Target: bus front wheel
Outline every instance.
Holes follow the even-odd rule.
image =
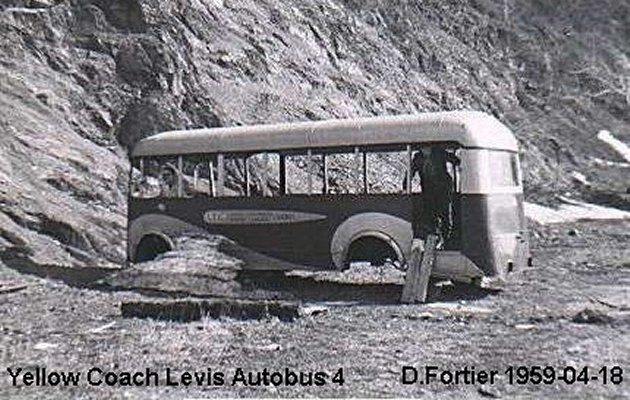
[[[159,255],[172,250],[172,246],[166,238],[156,234],[150,234],[144,236],[139,243],[136,249],[134,261],[136,263],[154,260]]]

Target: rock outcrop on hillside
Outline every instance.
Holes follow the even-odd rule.
[[[584,0],[547,2],[540,0],[413,1],[345,0],[275,2],[271,1],[189,0],[8,0],[0,6],[0,248],[21,247],[32,261],[70,265],[123,261],[128,164],[126,151],[140,138],[165,129],[202,127],[476,108],[494,114],[513,128],[522,144],[528,196],[536,198],[557,189],[572,190],[568,172],[579,171],[607,188],[620,189],[624,174],[614,166],[595,168],[594,158],[613,160],[617,156],[595,139],[599,129],[608,129],[621,138],[630,138],[630,2]],[[558,167],[565,171],[555,183]]]

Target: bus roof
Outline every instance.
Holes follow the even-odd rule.
[[[517,151],[517,141],[509,129],[495,118],[483,112],[467,111],[442,112],[389,116],[302,122],[171,131],[157,134],[140,140],[133,149],[132,156],[149,156],[203,153],[220,153],[352,146],[357,145],[379,145],[432,142],[456,142],[465,147]]]

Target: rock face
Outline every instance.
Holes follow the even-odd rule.
[[[127,151],[138,139],[160,130],[457,109],[477,109],[492,113],[512,127],[521,141],[529,196],[540,197],[553,188],[559,158],[565,171],[580,170],[591,182],[592,157],[611,159],[617,156],[597,141],[595,133],[604,127],[627,141],[630,97],[630,6],[627,2],[583,0],[554,2],[481,0],[473,2],[349,0],[274,2],[268,1],[198,0],[9,0],[0,7],[0,248],[24,247],[35,261],[73,265],[108,262],[121,263],[124,259],[125,206],[128,168]],[[608,187],[617,187],[620,170],[610,166],[593,174]],[[558,187],[571,190],[569,173],[561,175]]]

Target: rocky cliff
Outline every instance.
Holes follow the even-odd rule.
[[[138,139],[161,130],[474,108],[492,113],[513,128],[522,146],[528,197],[547,201],[557,189],[587,196],[592,192],[626,190],[628,170],[615,163],[617,155],[595,138],[598,131],[605,128],[627,142],[630,138],[630,3],[626,1],[564,0],[385,1],[325,0],[317,1],[149,0],[7,0],[0,8],[0,249],[20,249],[19,255],[35,262],[72,265],[123,261],[128,164],[127,151]],[[591,186],[581,187],[572,182],[570,172],[583,173]],[[16,251],[4,252],[4,257],[16,257]]]

